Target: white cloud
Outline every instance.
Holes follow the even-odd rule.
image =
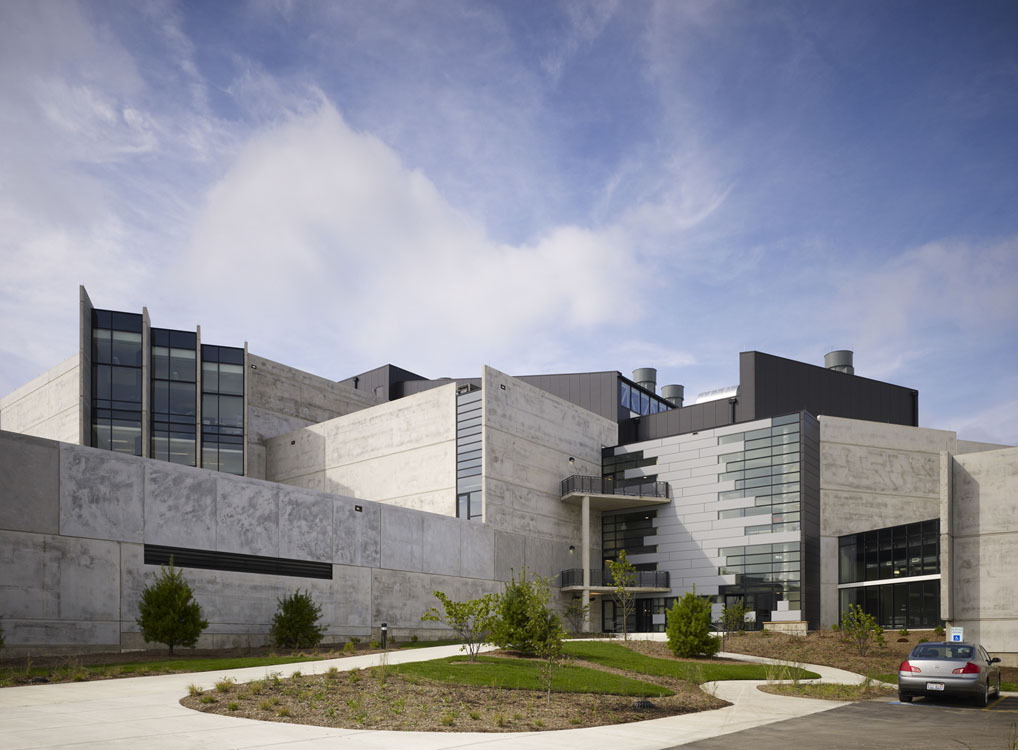
[[[574,226],[560,226],[523,245],[495,244],[480,225],[448,203],[424,174],[406,168],[394,152],[377,138],[351,129],[331,104],[323,101],[317,112],[299,115],[250,139],[224,178],[210,191],[205,209],[195,228],[177,283],[195,287],[196,298],[232,301],[240,314],[228,335],[249,335],[253,348],[266,354],[293,340],[295,324],[315,330],[308,334],[308,349],[332,349],[364,361],[381,362],[397,353],[420,368],[478,367],[479,355],[492,362],[512,356],[535,339],[559,338],[571,331],[583,332],[636,313],[642,274],[631,238],[616,228],[595,231]]]

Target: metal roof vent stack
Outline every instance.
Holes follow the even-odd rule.
[[[634,380],[637,384],[653,393],[656,393],[656,382],[657,372],[655,368],[639,368],[634,370],[632,375]]]
[[[835,350],[826,354],[824,360],[825,368],[852,375],[854,374],[853,357],[853,350]]]
[[[682,407],[684,399],[684,386],[678,384],[662,385],[661,393],[662,397],[676,407]]]

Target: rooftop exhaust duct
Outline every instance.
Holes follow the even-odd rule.
[[[678,384],[662,385],[661,393],[662,397],[676,407],[682,407],[684,399],[684,386]]]
[[[650,368],[648,367],[635,369],[632,374],[632,378],[638,385],[651,392],[656,394],[656,384],[657,372],[656,368]]]
[[[852,375],[854,374],[853,357],[853,350],[835,350],[826,354],[824,360],[824,366],[828,369]]]

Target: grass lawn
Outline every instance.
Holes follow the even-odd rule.
[[[545,690],[546,684],[541,674],[544,662],[540,660],[478,656],[476,662],[470,663],[465,655],[436,660],[398,665],[392,668],[400,674],[459,685],[491,687],[506,689]],[[578,666],[557,666],[553,672],[553,692],[590,693],[627,696],[654,697],[674,695],[672,691],[663,686],[611,673]]]
[[[632,650],[620,644],[603,642],[573,641],[565,644],[565,652],[570,656],[605,666],[652,676],[672,677],[699,684],[719,680],[764,680],[772,676],[773,667],[757,664],[735,664],[728,662],[682,661],[652,657]],[[798,668],[788,668],[786,677],[783,672],[782,679],[808,679],[819,678],[819,674]]]

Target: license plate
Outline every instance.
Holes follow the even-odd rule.
[[[926,690],[931,691],[943,691],[945,686],[943,682],[926,682]]]

